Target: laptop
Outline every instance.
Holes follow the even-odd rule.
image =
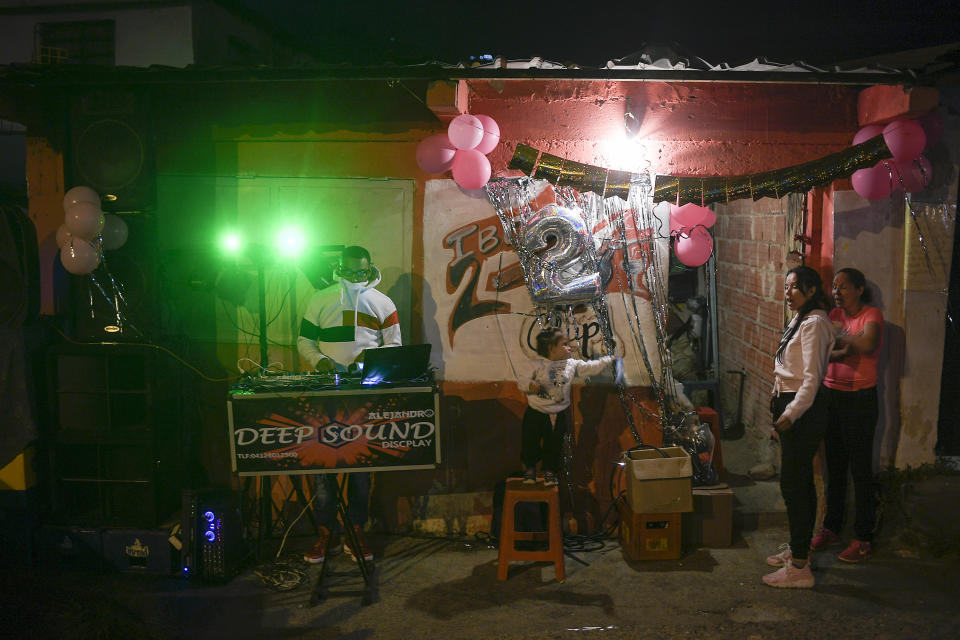
[[[400,346],[366,349],[364,353],[363,374],[360,382],[365,385],[371,385],[410,382],[424,377],[428,374],[431,344],[417,344]]]

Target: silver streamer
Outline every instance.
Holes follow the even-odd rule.
[[[622,253],[622,269],[613,269],[629,324],[629,329],[657,400],[660,415],[653,415],[641,402],[629,395],[622,380],[617,383],[618,395],[631,431],[638,444],[642,439],[635,426],[630,404],[654,418],[665,432],[686,421],[687,416],[678,411],[679,390],[672,374],[672,356],[666,345],[668,303],[665,277],[668,252],[657,245],[657,219],[653,212],[652,183],[647,175],[633,177],[626,201],[618,197],[604,198],[604,194],[577,191],[571,187],[553,187],[556,198],[555,206],[537,205],[536,198],[544,191],[545,182],[526,177],[494,180],[487,184],[487,193],[498,214],[508,243],[516,249],[541,327],[565,327],[576,335],[572,304],[589,303],[599,322],[605,345],[610,353],[616,346],[607,298],[593,278],[601,262],[599,256],[614,252]],[[644,339],[637,298],[645,292],[636,290],[635,283],[644,282],[653,308],[659,371],[655,370]],[[544,265],[543,252],[545,247],[553,248],[557,254],[578,256],[574,262]],[[632,245],[636,246],[635,255],[631,256]]]
[[[101,254],[100,268],[89,274],[89,280],[113,310],[115,321],[116,333],[123,334],[133,332],[137,335],[143,335],[130,319],[129,307],[125,298],[122,284],[114,278],[103,255]],[[94,317],[93,289],[88,289],[90,296],[89,300],[91,317]],[[101,269],[106,278],[106,284],[101,284],[96,275]]]
[[[946,285],[949,285],[950,263],[943,254],[938,243],[934,241],[937,261],[942,271],[938,274],[931,258],[927,240],[929,234],[925,234],[921,219],[935,222],[937,227],[941,229],[952,229],[955,222],[955,216],[951,214],[950,209],[947,204],[933,205],[914,205],[910,193],[906,191],[904,198],[906,207],[909,212],[915,227],[926,267],[934,283],[945,278]],[[947,320],[951,326],[955,326],[953,318],[948,304],[945,311]],[[938,291],[943,295],[948,295],[947,289],[943,288]],[[923,208],[922,215],[918,215],[918,209]]]

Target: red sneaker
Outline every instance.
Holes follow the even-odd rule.
[[[354,526],[354,532],[359,543],[360,551],[364,560],[369,562],[373,560],[373,552],[368,548],[361,529],[359,526]],[[345,547],[346,552],[355,563],[357,560],[357,553],[353,548],[348,537]]]
[[[829,546],[834,546],[840,544],[842,540],[839,535],[826,528],[822,528],[812,540],[810,546],[810,550],[817,551],[823,550]]]
[[[326,527],[320,526],[318,532],[319,538],[309,551],[305,552],[303,557],[306,562],[314,564],[323,562],[330,538],[330,532]],[[333,553],[333,549],[331,549],[331,554]]]
[[[849,563],[858,563],[869,558],[872,554],[872,546],[870,542],[852,540],[849,546],[836,557],[840,560]]]

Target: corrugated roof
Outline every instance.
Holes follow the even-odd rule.
[[[190,84],[195,83],[405,79],[426,81],[448,79],[561,79],[582,80],[801,83],[864,85],[881,84],[937,84],[945,79],[955,83],[960,62],[960,43],[947,47],[932,47],[926,54],[914,52],[908,58],[915,67],[893,67],[896,57],[884,56],[884,66],[864,59],[853,66],[820,67],[801,61],[782,63],[759,57],[740,64],[721,63],[715,64],[671,46],[650,45],[621,58],[609,60],[604,66],[592,68],[570,63],[559,63],[542,58],[512,59],[495,56],[482,56],[473,62],[453,64],[435,61],[412,65],[389,64],[362,66],[347,64],[317,64],[286,68],[264,67],[189,67],[180,69],[168,67],[103,67],[20,65],[0,66],[0,82],[66,86],[96,83]]]

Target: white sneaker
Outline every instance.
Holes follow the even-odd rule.
[[[814,577],[811,570],[809,560],[804,567],[800,568],[795,567],[792,562],[788,561],[784,566],[772,573],[763,576],[762,580],[766,584],[773,587],[782,588],[812,588],[815,583]]]
[[[778,549],[778,553],[771,555],[766,558],[766,563],[771,566],[781,567],[789,563],[792,558],[792,552],[789,543],[782,543]]]

